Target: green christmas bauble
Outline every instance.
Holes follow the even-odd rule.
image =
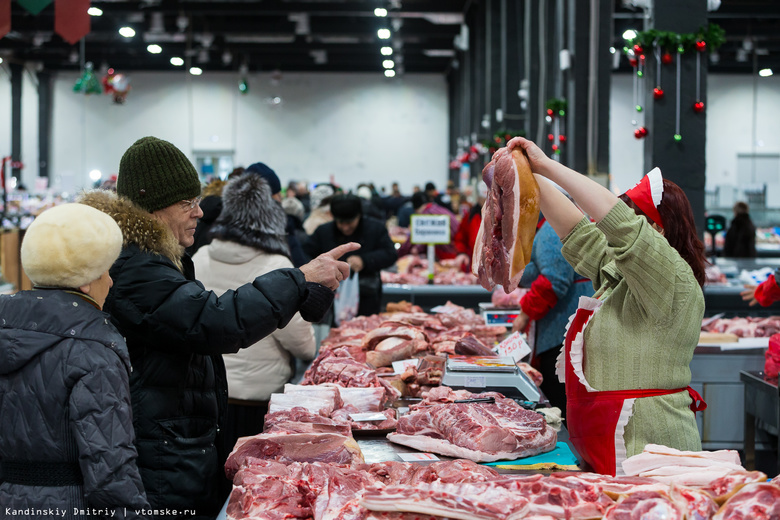
[[[637,112],[642,112],[643,108],[641,105],[636,105],[635,109],[636,109]]]
[[[674,137],[675,141],[679,142],[683,139],[682,138],[681,134],[674,134]]]

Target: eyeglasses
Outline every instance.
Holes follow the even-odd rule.
[[[195,207],[199,205],[203,198],[199,196],[191,200],[182,200],[180,203],[182,210],[187,211],[192,211]]]

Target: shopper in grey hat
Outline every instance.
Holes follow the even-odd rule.
[[[218,297],[197,281],[191,259],[183,251],[192,244],[195,226],[202,213],[199,207],[200,183],[193,165],[175,145],[151,136],[136,140],[121,159],[117,183],[117,195],[96,191],[86,194],[81,201],[113,216],[125,235],[122,252],[110,271],[114,284],[104,304],[119,332],[125,336],[134,370],[130,380],[139,469],[151,507],[163,511],[195,511],[195,518],[214,518],[224,502],[230,487],[222,468],[228,454],[218,451],[220,426],[227,406],[227,385],[222,354],[237,352],[288,324],[297,311],[308,321],[318,321],[329,308],[339,282],[349,275],[349,265],[336,259],[360,247],[352,242],[323,254],[299,268],[277,269]]]

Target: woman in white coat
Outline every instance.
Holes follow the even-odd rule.
[[[265,179],[254,173],[247,173],[229,181],[222,192],[223,209],[210,231],[213,239],[209,245],[198,250],[193,259],[195,271],[205,288],[219,295],[253,280],[257,277],[275,269],[293,267],[285,234],[286,216],[281,204],[272,199],[271,189]],[[307,361],[314,358],[316,347],[312,326],[296,314],[287,326],[276,331],[250,347],[242,349],[237,353],[223,355],[227,372],[229,401],[224,436],[229,451],[238,437],[261,433],[270,395],[281,390],[294,374],[295,357]]]

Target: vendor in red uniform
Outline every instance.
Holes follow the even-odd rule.
[[[777,268],[774,273],[769,276],[767,280],[757,286],[748,286],[745,290],[740,293],[743,300],[750,302],[748,306],[754,306],[759,304],[763,307],[766,307],[779,300],[780,300],[780,285],[777,284],[780,279],[780,268]]]
[[[701,398],[690,388],[690,362],[697,344],[704,310],[703,286],[705,258],[704,247],[697,236],[691,207],[683,191],[674,183],[662,179],[659,169],[653,170],[637,186],[619,197],[594,181],[553,160],[532,142],[517,136],[507,146],[525,150],[540,187],[540,209],[563,243],[562,253],[577,273],[593,281],[594,297],[581,297],[579,307],[566,330],[560,376],[564,376],[567,401],[567,423],[571,442],[594,471],[611,475],[622,474],[622,461],[641,452],[650,442],[692,452],[702,450],[694,413]],[[563,194],[546,180],[559,184],[592,219],[593,223]]]

